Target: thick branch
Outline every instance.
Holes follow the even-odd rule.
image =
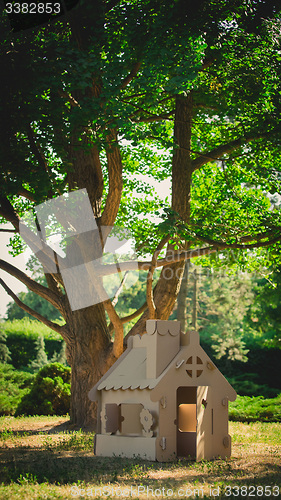
[[[196,238],[201,241],[217,247],[222,249],[229,248],[240,249],[244,249],[257,248],[270,245],[275,243],[281,240],[281,233],[276,234],[276,232],[270,231],[271,232],[266,232],[258,234],[254,236],[247,235],[240,238],[240,242],[236,241],[235,243],[229,244],[223,241],[220,241],[209,238],[203,237],[205,236],[196,235]],[[254,243],[247,245],[244,243],[249,243],[254,241]],[[269,241],[260,241],[265,239]]]
[[[128,277],[128,272],[126,271],[114,296],[112,301],[112,305],[115,306],[117,304],[120,293],[121,293],[125,283]]]
[[[138,309],[133,313],[122,318],[120,318],[120,319],[123,325],[124,324],[131,321],[136,318],[144,312],[147,308],[147,303],[145,300],[145,303]],[[114,327],[112,323],[110,323],[108,327],[109,333],[112,334],[114,330]]]
[[[174,264],[174,263],[211,254],[218,251],[230,248],[239,249],[251,249],[269,246],[273,244],[281,241],[281,233],[273,238],[263,242],[261,241],[250,244],[242,244],[238,243],[228,244],[224,242],[209,240],[213,246],[211,246],[189,250],[177,251],[169,251],[165,258],[159,259],[156,264],[156,268],[161,267],[165,267]],[[100,275],[104,276],[111,275],[116,273],[116,268],[115,264],[109,264],[105,266],[100,266],[99,271]],[[121,272],[136,270],[136,261],[127,261],[119,263]],[[141,262],[137,262],[139,270],[148,271],[151,266],[151,261],[145,261]],[[245,237],[250,241],[254,241],[256,238]]]
[[[18,190],[18,195],[22,196],[27,199],[33,202],[35,201],[34,194],[26,189],[22,187]]]
[[[204,59],[203,64],[202,62],[202,66],[199,70],[199,71],[203,71],[205,70],[212,65],[215,59],[214,58],[206,59],[208,58]]]
[[[11,264],[1,259],[0,260],[0,268],[12,276],[13,276],[26,285],[29,290],[37,294],[46,300],[59,310],[61,310],[61,305],[60,300],[56,293],[40,284],[35,281],[29,277],[23,272]]]
[[[135,63],[131,71],[126,78],[124,78],[120,86],[121,89],[124,89],[136,76],[139,70],[141,65],[141,61],[139,61]]]
[[[108,300],[104,301],[103,304],[106,311],[113,326],[115,331],[115,335],[113,344],[113,348],[112,352],[115,358],[116,357],[117,358],[122,354],[123,350],[123,338],[124,334],[123,325],[121,321],[110,300],[109,298]]]
[[[19,232],[19,218],[12,205],[8,199],[2,196],[0,196],[0,215],[13,225],[17,232],[18,230]]]
[[[224,144],[208,152],[199,153],[200,156],[192,161],[192,170],[194,171],[200,168],[211,161],[218,161],[225,154],[230,153],[236,149],[250,142],[268,136],[268,132],[263,134],[257,134],[246,137],[242,137],[226,144]]]
[[[8,229],[0,228],[0,232],[9,233],[16,233],[16,230],[14,229]]]
[[[114,224],[118,211],[120,203],[123,185],[122,174],[122,161],[117,138],[117,131],[113,128],[107,138],[107,146],[106,150],[107,160],[107,165],[109,180],[109,189],[104,210],[101,219],[101,226],[111,226]]]
[[[65,327],[57,324],[49,320],[26,305],[17,297],[1,278],[0,277],[0,282],[1,286],[5,289],[9,296],[11,296],[18,306],[20,307],[29,314],[36,318],[37,319],[48,327],[60,334],[61,334],[64,339],[66,338],[65,331]]]
[[[120,318],[122,323],[123,324],[124,324],[134,319],[144,312],[147,308],[147,302],[145,301],[143,305],[133,313],[129,315],[122,318]]]
[[[179,252],[169,251],[165,258],[159,259],[156,264],[156,268],[170,265],[174,263],[205,255],[217,251],[217,248],[210,247],[206,247],[187,251],[186,250]],[[136,263],[138,266],[138,270],[148,271],[151,265],[151,261],[138,261],[140,262],[132,261],[119,262],[120,271],[122,272],[136,270]],[[112,275],[116,273],[116,264],[108,264],[106,265],[96,265],[95,268],[96,272],[98,272],[99,276],[105,276]]]
[[[157,258],[167,242],[169,241],[170,237],[170,235],[162,239],[158,245],[153,255],[151,263],[147,277],[147,287],[146,296],[148,309],[149,319],[155,319],[156,317],[156,308],[153,297],[153,292],[152,288],[153,278],[154,271],[157,265]]]

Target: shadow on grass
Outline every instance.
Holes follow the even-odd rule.
[[[1,467],[1,481],[5,484],[18,481],[22,478],[30,478],[39,483],[47,482],[51,484],[65,484],[81,482],[90,483],[96,487],[101,484],[114,484],[121,483],[127,487],[135,486],[139,484],[147,485],[152,488],[158,488],[162,486],[173,488],[180,488],[187,482],[195,482],[199,485],[221,483],[236,486],[244,486],[257,484],[268,485],[281,485],[281,467],[278,463],[266,462],[259,464],[258,476],[253,478],[253,471],[246,462],[241,470],[237,459],[223,460],[216,460],[212,462],[196,462],[183,459],[176,462],[165,463],[151,462],[135,459],[97,457],[89,452],[82,451],[48,450],[40,450],[20,447],[1,451],[0,455]]]
[[[67,431],[68,433],[73,432],[80,430],[80,427],[72,425],[69,420],[58,424],[46,424],[42,426],[37,426],[37,429],[32,428],[18,429],[20,430],[14,429],[15,430],[9,429],[4,429],[0,431],[0,440],[2,437],[7,437],[7,435],[18,437],[30,435],[47,434],[57,434],[62,432]],[[89,428],[90,429],[84,429],[83,432],[85,434],[93,432],[93,429]]]

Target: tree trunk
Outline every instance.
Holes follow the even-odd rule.
[[[192,326],[196,331],[197,329],[197,284],[198,278],[196,269],[195,268],[193,275],[194,282],[193,291],[193,301],[192,320]]]
[[[185,266],[184,272],[178,297],[177,314],[177,320],[181,322],[181,329],[185,332],[187,328],[187,295],[189,276],[189,261],[186,261]]]
[[[192,109],[193,111],[192,98],[191,93],[186,96],[177,96],[176,100],[176,104],[174,128],[174,150],[172,164],[172,209],[178,213],[181,219],[188,223],[190,218],[190,195],[192,172],[192,166],[190,153],[191,143]],[[159,280],[154,290],[153,296],[156,309],[156,318],[167,320],[171,314],[180,289],[185,263],[184,261],[163,267]],[[148,311],[146,311],[132,329],[129,335],[143,334],[145,331],[145,323],[149,315]],[[173,247],[168,244],[167,253],[173,252]],[[189,245],[185,244],[182,248],[187,249]]]
[[[79,427],[94,427],[96,420],[96,411],[95,404],[89,400],[88,393],[90,390],[113,363],[114,359],[112,355],[112,343],[107,328],[103,304],[97,304],[97,305],[77,311],[71,312],[69,319],[69,325],[71,332],[71,341],[67,346],[68,360],[71,366],[71,408],[70,412],[71,422]]]

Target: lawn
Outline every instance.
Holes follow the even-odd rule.
[[[281,423],[252,423],[230,422],[230,433],[232,437],[232,459],[199,462],[180,460],[174,463],[159,463],[128,459],[95,457],[92,450],[93,444],[93,434],[74,430],[70,428],[67,417],[42,417],[0,417],[1,475],[0,498],[4,500],[30,499],[115,498],[133,498],[137,499],[158,498],[274,498],[281,497]]]

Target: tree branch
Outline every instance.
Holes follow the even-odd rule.
[[[224,144],[208,152],[203,153],[196,153],[200,156],[192,161],[192,169],[193,171],[197,170],[203,166],[211,161],[219,161],[224,154],[229,153],[242,146],[250,142],[258,139],[263,138],[269,135],[269,133],[260,133],[262,134],[257,134],[246,137],[242,137],[226,144]]]
[[[13,207],[8,199],[2,196],[0,196],[0,215],[13,225],[17,232],[19,231],[19,218]]]
[[[67,92],[62,90],[59,90],[58,92],[60,96],[65,98],[71,105],[73,107],[81,107],[77,100]]]
[[[249,235],[240,237],[240,244],[237,240],[236,243],[229,244],[223,241],[213,240],[213,239],[202,236],[196,234],[196,238],[201,241],[208,244],[213,245],[219,248],[226,249],[224,248],[244,249],[257,248],[275,243],[281,240],[281,233],[276,234],[276,232],[271,231],[269,232],[261,233],[254,236]],[[249,243],[255,241],[250,245],[245,245],[245,243]],[[268,241],[262,242],[263,239],[269,239]]]
[[[176,252],[172,251],[172,257],[168,251],[166,257],[158,260],[156,264],[156,268],[160,267],[167,266],[174,263],[200,256],[217,251],[217,248],[206,247],[187,251]],[[151,261],[126,261],[119,263],[120,272],[136,270],[136,263],[138,266],[138,270],[148,271],[151,265]],[[108,264],[106,265],[96,265],[95,269],[98,273],[100,277],[116,274],[116,264]]]
[[[126,78],[124,78],[122,82],[121,81],[120,89],[124,89],[136,76],[141,66],[141,61],[139,61],[135,63],[131,71]]]
[[[113,128],[107,138],[107,145],[106,149],[108,174],[109,178],[109,188],[104,210],[101,217],[101,226],[113,226],[118,212],[121,198],[123,185],[122,174],[122,161],[117,138],[117,131]]]
[[[60,299],[57,294],[53,291],[49,289],[38,283],[29,277],[23,272],[11,264],[1,259],[0,260],[0,268],[23,283],[31,291],[37,294],[49,302],[61,312],[62,307]]]
[[[124,334],[123,325],[120,318],[114,308],[109,298],[108,300],[104,301],[103,304],[105,309],[114,328],[115,334],[112,353],[113,354],[115,358],[117,358],[122,354],[123,350],[123,340]]]
[[[16,233],[16,230],[14,229],[8,229],[0,228],[0,232],[9,233]]]
[[[222,250],[230,248],[241,249],[251,249],[265,247],[281,241],[281,234],[278,234],[277,236],[267,241],[261,242],[261,241],[250,244],[242,244],[238,243],[228,244],[227,243],[208,239],[202,239],[202,241],[207,242],[209,241],[213,246],[211,246],[189,250],[178,251],[174,252],[174,251],[167,252],[166,257],[158,260],[155,268],[168,266],[180,261],[188,260],[206,255]],[[107,264],[109,265],[101,266],[98,268],[100,276],[108,276],[116,273],[116,264]],[[136,270],[136,261],[126,261],[119,264],[121,272]],[[149,271],[151,265],[151,261],[142,261],[144,262],[137,261],[138,270]],[[245,241],[255,241],[254,237],[245,237]],[[200,238],[199,236],[195,236],[195,239]],[[262,237],[266,239],[266,236]]]
[[[119,286],[114,296],[112,301],[112,305],[115,306],[117,304],[119,296],[128,277],[128,271],[126,271],[122,280],[121,281]]]
[[[122,318],[120,318],[122,323],[123,324],[124,324],[134,319],[144,312],[147,308],[147,302],[145,301],[143,305],[133,313],[129,315]]]
[[[132,123],[142,123],[140,122],[147,123],[152,123],[156,121],[171,120],[173,117],[173,113],[174,111],[172,109],[171,113],[164,115],[165,114],[160,115],[156,115],[150,114],[150,117],[141,117],[137,119],[133,119],[131,118]]]
[[[18,306],[47,326],[58,333],[65,339],[67,338],[65,330],[65,327],[52,322],[26,305],[18,298],[1,278],[0,279],[0,284],[8,294],[10,296],[11,296]]]
[[[123,325],[124,324],[134,319],[144,312],[147,308],[147,302],[145,301],[143,305],[133,313],[122,318],[120,318],[120,319]],[[114,327],[112,323],[110,323],[108,327],[109,333],[112,334],[114,330]]]
[[[18,195],[22,196],[27,199],[33,202],[35,201],[34,194],[29,191],[23,187],[21,187],[18,191]]]
[[[160,241],[154,253],[152,258],[151,263],[147,277],[147,285],[146,298],[148,309],[149,319],[155,319],[156,317],[156,308],[153,297],[153,292],[152,287],[153,277],[154,271],[157,265],[157,260],[158,256],[167,242],[168,242],[170,238],[170,234]]]
[[[44,156],[41,152],[35,141],[35,135],[33,130],[30,124],[28,124],[27,131],[27,135],[28,137],[31,150],[38,162],[40,166],[45,172],[49,173],[49,171],[47,163]]]

